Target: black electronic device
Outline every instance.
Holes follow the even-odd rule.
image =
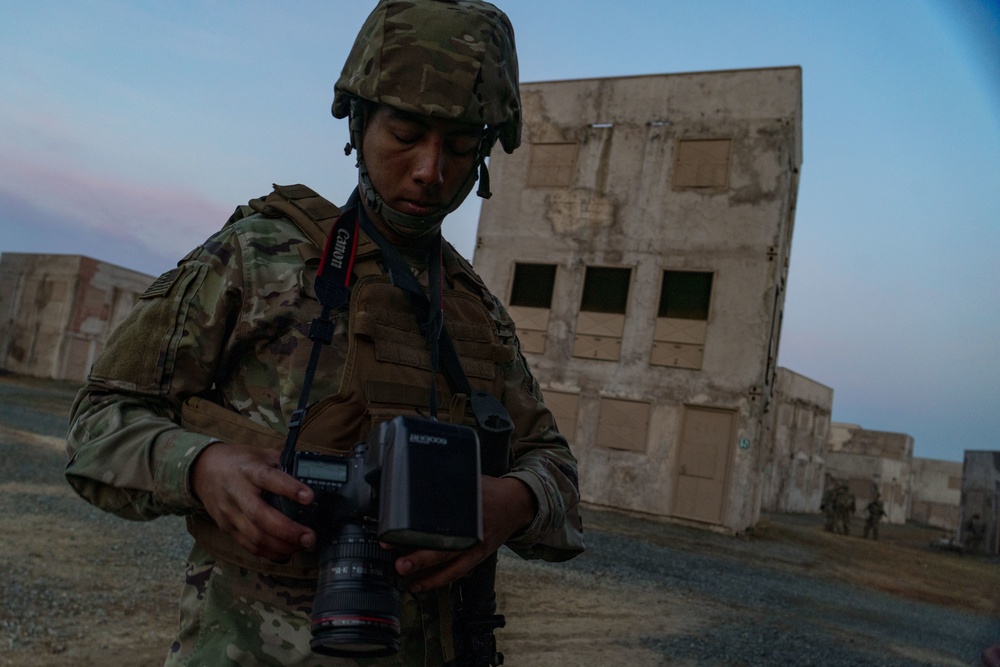
[[[375,427],[365,443],[358,443],[349,457],[307,452],[294,452],[286,472],[314,489],[314,502],[306,506],[280,496],[271,496],[272,504],[293,520],[316,530],[319,555],[319,574],[312,614],[312,649],[321,654],[353,658],[391,655],[399,650],[402,581],[394,569],[396,554],[381,547],[381,541],[403,548],[462,550],[478,544],[483,539],[479,439],[472,428],[416,417],[398,416]]]

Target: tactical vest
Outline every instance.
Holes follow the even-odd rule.
[[[430,353],[406,296],[383,275],[378,247],[364,235],[359,239],[349,302],[347,358],[337,391],[312,403],[300,433],[297,449],[344,455],[376,425],[397,415],[427,415],[432,377]],[[497,320],[497,310],[490,293],[466,261],[449,244],[444,244],[444,275],[450,284],[443,289],[444,323],[453,340],[457,356],[473,390],[481,390],[501,399],[505,382],[499,365],[515,360],[515,349],[501,340],[499,332],[506,324]],[[272,194],[237,210],[230,223],[254,212],[271,217],[287,217],[310,238],[315,248],[302,250],[305,256],[323,247],[332,224],[341,213],[338,208],[305,186],[276,186]],[[252,555],[221,531],[205,513],[188,515],[188,529],[199,543],[218,558],[270,575],[314,579],[317,573],[316,552],[301,552],[281,564]],[[182,407],[182,425],[187,429],[232,442],[281,449],[286,436],[205,399],[192,398]],[[476,422],[465,395],[453,394],[441,373],[436,380],[443,413],[438,418],[475,427]]]

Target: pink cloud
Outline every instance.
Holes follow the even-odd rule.
[[[159,255],[180,257],[222,226],[232,211],[231,207],[211,200],[192,189],[154,185],[111,178],[59,165],[46,165],[17,158],[0,161],[0,190],[29,200],[40,210],[78,232],[83,231],[133,242]]]

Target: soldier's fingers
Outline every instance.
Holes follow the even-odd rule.
[[[396,563],[397,572],[407,577],[407,585],[412,591],[432,590],[457,580],[470,572],[489,552],[481,545],[477,547],[461,552],[452,552],[421,550],[400,557]]]
[[[454,557],[438,564],[437,566],[423,569],[420,573],[407,579],[407,587],[414,592],[427,591],[436,589],[458,580],[468,574],[482,559],[478,554],[478,550],[471,550],[465,552],[461,552]]]
[[[405,576],[416,574],[422,571],[438,567],[447,562],[456,559],[462,552],[437,551],[423,549],[425,550],[416,550],[406,554],[397,559],[396,564],[396,568],[398,573]]]
[[[315,533],[310,529],[295,522],[267,503],[258,498],[256,502],[247,507],[242,515],[238,533],[242,546],[255,555],[277,560],[282,559],[303,548],[309,549],[315,545]]]
[[[277,495],[283,496],[302,504],[310,504],[313,500],[314,494],[311,488],[307,485],[281,470],[271,465],[256,465],[250,472],[249,480],[259,489]]]
[[[195,472],[198,494],[210,515],[222,529],[244,548],[254,555],[279,560],[302,548],[311,548],[315,542],[315,532],[296,523],[268,504],[263,497],[264,492],[286,496],[298,502],[310,503],[313,497],[312,490],[277,468],[278,452],[229,443],[217,443],[207,448],[199,458]]]

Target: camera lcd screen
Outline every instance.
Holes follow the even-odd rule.
[[[297,461],[296,468],[296,472],[298,477],[334,482],[346,482],[348,475],[348,465],[345,463],[336,463],[328,461],[319,461],[301,458]]]

